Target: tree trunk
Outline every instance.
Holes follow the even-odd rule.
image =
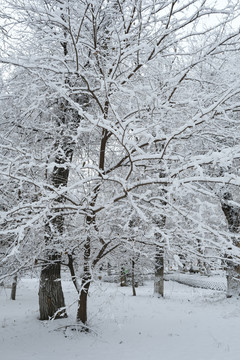
[[[80,293],[80,286],[78,282],[77,277],[75,273],[73,258],[73,255],[72,254],[68,254],[68,260],[69,258],[68,267],[70,271],[72,281],[78,293]]]
[[[232,196],[230,192],[226,192],[223,196],[221,203],[222,209],[226,218],[230,232],[235,233],[239,233],[240,229],[240,213],[239,209],[232,205],[230,201],[232,201]],[[240,265],[235,265],[230,257],[230,259],[226,261],[228,265],[226,273],[227,275],[227,297],[240,296]],[[240,247],[240,242],[235,242],[236,247]]]
[[[132,275],[131,273],[132,277],[132,286],[133,296],[136,296],[135,280],[135,262],[136,261],[132,260]]]
[[[234,266],[228,265],[227,274],[227,296],[228,298],[240,296],[240,266]]]
[[[47,320],[54,317],[54,319],[58,318],[67,317],[66,310],[62,310],[65,306],[64,298],[61,283],[61,254],[54,249],[54,243],[57,243],[57,238],[63,234],[64,230],[64,217],[59,210],[58,214],[53,213],[49,215],[48,223],[45,226],[45,244],[50,247],[46,254],[44,265],[42,267],[40,276],[39,299],[39,304],[40,320]],[[65,166],[65,164],[67,157],[71,162],[73,151],[67,148],[64,153],[66,157],[64,160],[63,155],[56,156],[55,161],[56,165],[54,168],[52,176],[52,183],[57,188],[67,185],[69,174],[69,168]],[[54,202],[61,205],[66,200],[62,197],[58,197]]]
[[[46,252],[45,260],[41,270],[40,278],[39,293],[39,304],[40,320],[47,320],[54,317],[54,319],[58,318],[67,317],[66,310],[62,310],[65,306],[64,298],[61,283],[61,254],[52,248]],[[63,231],[64,219],[62,215],[58,215],[49,220],[49,222],[45,227],[45,240],[46,244],[51,246],[53,241],[56,237],[61,235]]]
[[[91,249],[91,244],[90,237],[88,237],[85,244],[84,249],[84,274],[82,280],[81,289],[78,304],[77,317],[77,321],[82,323],[85,325],[87,322],[87,303],[88,295],[91,279],[90,265],[89,265]],[[87,327],[85,330],[87,331]]]
[[[155,234],[155,238],[157,243],[156,247],[155,262],[155,267],[154,288],[154,294],[156,294],[158,298],[159,297],[163,297],[164,295],[164,244],[162,240],[162,236],[161,232],[157,230]],[[161,216],[156,218],[155,217],[154,221],[158,228],[160,229],[164,227],[166,223],[166,218],[165,216]],[[162,201],[162,205],[165,206],[165,202]]]
[[[80,322],[85,325],[87,322],[87,302],[89,289],[92,277],[90,269],[91,242],[90,237],[88,236],[85,243],[84,248],[84,274],[82,280],[81,289],[79,297],[77,315],[77,322]],[[108,130],[104,129],[102,131],[102,136],[100,145],[99,162],[99,166],[100,170],[104,170],[105,157],[105,153],[107,141],[109,136]],[[86,223],[88,227],[89,227],[95,223],[95,216],[96,216],[94,212],[92,212],[91,215],[87,215],[86,219]],[[99,186],[97,185],[94,191],[94,195],[90,203],[90,208],[93,208],[96,202],[98,195]],[[104,118],[108,117],[107,116],[109,103],[107,99],[104,108]],[[82,330],[88,331],[87,326]]]
[[[85,325],[87,322],[87,303],[89,288],[90,286],[91,276],[90,276],[83,278],[82,285],[79,299],[78,306],[77,317],[77,321],[82,323]]]
[[[110,263],[108,261],[107,268],[107,275],[110,276],[112,275],[112,268]]]
[[[17,281],[17,275],[14,275],[12,284],[11,293],[11,300],[15,300],[16,298]]]
[[[45,244],[51,248],[48,250],[45,258],[45,262],[42,268],[40,277],[39,302],[40,320],[46,320],[53,317],[56,318],[67,317],[66,311],[58,310],[65,307],[64,298],[61,283],[61,254],[54,249],[54,246],[57,242],[57,238],[63,234],[64,230],[64,217],[61,213],[61,210],[50,213],[48,221],[45,226]],[[67,187],[69,175],[69,167],[65,164],[72,161],[74,143],[63,137],[62,142],[61,151],[58,150],[55,156],[55,164],[51,178],[52,185],[57,188]],[[55,205],[59,203],[60,207],[65,201],[64,196],[60,196],[55,199]],[[63,118],[62,122],[66,121]]]
[[[41,272],[40,278],[39,297],[40,320],[48,320],[53,317],[55,319],[60,318],[67,317],[65,306],[64,298],[61,284],[60,263],[58,255],[54,255],[49,259],[49,263],[43,266]]]
[[[45,227],[45,239],[46,245],[50,245],[50,250],[46,255],[46,263],[42,268],[40,278],[39,298],[40,314],[40,320],[46,320],[52,317],[56,318],[67,317],[66,310],[62,310],[65,306],[64,298],[61,283],[61,254],[52,249],[51,250],[51,245],[57,242],[57,237],[62,235],[64,231],[64,217],[59,210],[58,214],[52,213],[49,216],[49,221]],[[66,100],[59,98],[59,110],[61,113],[58,118],[56,126],[58,127],[58,138],[56,138],[54,146],[54,167],[51,176],[51,183],[56,188],[62,188],[67,186],[69,177],[69,164],[72,160],[75,142],[71,136],[65,135],[67,127],[71,135],[76,135],[76,131],[81,117],[76,113],[74,114],[68,110],[68,104]],[[67,40],[60,43],[62,45],[64,57],[68,56],[68,47]],[[60,196],[55,199],[55,204],[61,204],[65,202],[64,196]],[[65,82],[67,85],[70,79],[66,75]],[[67,34],[64,30],[63,37],[66,39]],[[63,12],[63,9],[60,4],[60,11]],[[65,15],[62,13],[62,19],[65,19]]]
[[[164,295],[164,252],[163,247],[157,246],[156,248],[155,265],[155,269],[154,288],[154,294],[155,294],[159,297],[163,297]]]

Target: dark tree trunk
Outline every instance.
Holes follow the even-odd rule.
[[[91,246],[91,240],[89,236],[88,236],[85,243],[84,248],[84,272],[82,280],[81,288],[79,296],[77,315],[77,322],[80,322],[85,325],[87,322],[87,304],[88,294],[92,277],[91,272],[90,264]],[[105,156],[106,146],[109,135],[108,131],[104,128],[102,131],[102,136],[100,145],[99,162],[99,166],[100,170],[104,171]],[[86,217],[86,221],[87,227],[95,224],[96,215],[93,211],[91,214]],[[98,196],[99,187],[98,184],[94,190],[94,196],[90,203],[90,208],[94,207]],[[108,117],[107,116],[109,103],[106,99],[104,110],[104,118]],[[87,327],[85,327],[84,330],[87,331]]]
[[[90,286],[91,276],[87,277],[83,279],[82,284],[79,300],[78,306],[77,317],[77,321],[82,323],[85,324],[87,323],[87,303],[89,288]]]
[[[39,293],[39,304],[40,320],[48,320],[54,316],[54,319],[58,318],[67,317],[66,310],[62,310],[65,306],[64,298],[62,289],[61,280],[61,254],[55,250],[51,249],[46,252],[45,259],[44,263],[42,267],[40,276]],[[63,231],[64,218],[60,215],[56,215],[53,219],[50,219],[48,224],[46,224],[45,229],[45,240],[46,244],[51,246],[53,239],[61,235]]]
[[[64,218],[60,211],[57,210],[58,214],[54,213],[49,214],[49,220],[45,227],[45,241],[46,245],[50,245],[50,249],[45,257],[45,263],[42,268],[40,278],[39,298],[40,314],[40,320],[46,320],[52,317],[57,318],[67,316],[65,310],[62,310],[65,306],[64,298],[61,283],[61,254],[52,248],[51,247],[52,243],[57,243],[57,238],[62,235],[64,226]],[[75,143],[71,136],[66,136],[66,127],[74,136],[80,120],[79,114],[68,111],[68,105],[66,101],[60,98],[58,111],[59,111],[58,120],[56,124],[58,128],[58,137],[55,142],[54,147],[55,152],[54,155],[54,167],[51,178],[52,185],[56,188],[66,187],[68,183],[69,173],[69,164],[72,160]],[[60,43],[63,49],[64,58],[68,55],[68,45],[66,40]],[[60,196],[55,199],[55,204],[61,204],[65,202],[64,196]],[[69,79],[67,75],[64,82],[69,85]],[[63,37],[65,38],[68,36],[64,30]],[[62,12],[63,8],[60,6],[59,10]],[[61,18],[65,18],[63,12]]]
[[[54,316],[54,318],[59,318],[67,316],[66,311],[60,310],[65,307],[64,298],[61,283],[61,254],[52,248],[46,253],[45,262],[42,268],[40,276],[39,301],[40,320],[46,320]],[[52,183],[56,188],[65,187],[67,186],[69,174],[69,168],[67,163],[72,161],[73,149],[74,144],[69,142],[63,137],[63,144],[61,150],[55,157],[55,165],[52,176]],[[61,213],[61,211],[56,210],[56,212],[49,215],[49,219],[45,226],[45,243],[50,247],[54,247],[53,243],[57,243],[57,239],[64,233],[64,217]],[[57,197],[54,203],[60,205],[64,203],[65,199],[64,197]]]
[[[77,315],[77,321],[85,325],[87,322],[87,302],[89,289],[92,277],[91,274],[90,262],[91,248],[91,240],[89,236],[88,236],[85,243],[84,248],[84,272],[82,280],[81,288],[79,296]],[[102,136],[100,145],[99,162],[99,168],[104,171],[105,154],[106,146],[109,135],[107,130],[104,129],[102,132]],[[96,216],[94,212],[86,217],[86,221],[87,227],[95,224]],[[94,207],[98,196],[99,186],[94,189],[94,196],[90,203],[90,208]],[[108,110],[108,101],[106,101],[104,112],[104,117],[106,117]],[[84,330],[87,331],[87,326]]]
[[[164,295],[164,250],[162,246],[158,246],[156,247],[155,264],[155,268],[154,287],[154,294],[155,294],[160,297],[163,297]]]
[[[77,277],[75,273],[74,265],[73,256],[72,254],[68,254],[68,260],[69,258],[68,267],[70,271],[72,281],[78,293],[80,293],[80,286],[77,280]]]
[[[77,314],[77,321],[82,323],[85,324],[87,323],[87,302],[89,289],[91,281],[90,263],[89,265],[91,250],[91,241],[89,237],[88,237],[85,244],[84,249],[84,274],[82,280],[81,289],[79,297],[78,307]]]
[[[135,262],[136,261],[132,260],[132,275],[131,273],[132,277],[132,286],[133,296],[136,296],[135,280]]]
[[[160,231],[156,231],[155,236],[156,241],[157,243],[156,247],[155,260],[155,267],[154,288],[154,294],[155,294],[159,297],[163,297],[164,295],[164,244],[162,240],[162,235]],[[158,228],[161,229],[165,226],[166,222],[166,217],[161,215],[161,216],[154,219],[154,221]],[[162,205],[165,207],[166,203],[162,201]]]
[[[12,284],[11,293],[11,300],[15,300],[16,298],[17,281],[17,275],[14,275]]]
[[[51,257],[49,257],[49,263],[43,266],[41,271],[39,293],[39,302],[40,316],[40,320],[48,320],[54,317],[54,319],[66,317],[67,316],[65,308],[64,298],[61,283],[61,276],[60,272],[61,270],[60,263],[58,254]]]
[[[110,276],[112,275],[112,268],[110,263],[108,261],[107,268],[107,275]]]

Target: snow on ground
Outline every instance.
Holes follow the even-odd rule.
[[[11,290],[0,288],[0,359],[9,360],[58,360],[65,359],[72,360],[76,359],[93,360],[200,360],[240,360],[240,303],[236,300],[226,298],[223,292],[194,288],[171,281],[165,282],[166,296],[163,300],[152,296],[153,284],[149,281],[145,286],[137,288],[137,297],[131,296],[131,288],[121,288],[115,284],[99,283],[92,285],[88,308],[89,324],[94,331],[88,334],[64,329],[64,325],[75,324],[76,303],[68,308],[68,319],[42,322],[38,320],[38,281],[34,279],[23,279],[19,284],[16,301],[9,300]],[[76,298],[76,293],[71,282],[63,281],[66,304],[72,304]]]

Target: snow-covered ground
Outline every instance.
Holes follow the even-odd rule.
[[[38,320],[38,281],[34,279],[23,279],[19,284],[16,301],[9,301],[10,289],[0,288],[0,360],[58,360],[65,359],[72,360],[76,359],[93,360],[200,360],[240,360],[240,300],[226,299],[224,292],[194,288],[171,281],[165,282],[166,296],[163,300],[152,296],[153,285],[150,281],[145,286],[137,288],[137,297],[131,296],[131,288],[121,288],[114,284],[99,283],[92,285],[88,308],[89,324],[94,331],[88,334],[72,331],[68,327],[66,331],[64,326],[74,324],[76,311],[76,303],[68,308],[69,318],[60,320],[42,322]],[[76,298],[76,293],[70,281],[65,281],[63,285],[67,305],[73,303]]]

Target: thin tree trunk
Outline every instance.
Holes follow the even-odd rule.
[[[89,289],[92,277],[90,269],[91,242],[90,236],[88,236],[85,243],[84,248],[84,274],[82,280],[81,288],[79,297],[77,315],[77,321],[85,325],[87,322],[87,302]],[[109,136],[108,132],[105,128],[102,132],[102,136],[100,145],[99,162],[99,166],[100,170],[104,170],[105,157],[105,153],[107,141]],[[88,227],[89,227],[95,223],[95,215],[93,211],[92,214],[86,217],[86,223]],[[94,196],[90,204],[90,208],[94,207],[98,196],[99,185],[94,190]],[[104,111],[104,117],[106,118],[108,111],[108,100],[106,100]],[[87,328],[84,329],[87,331]]]
[[[16,298],[17,281],[17,274],[15,274],[13,278],[12,286],[11,291],[11,300],[15,300]]]
[[[73,261],[73,257],[72,254],[68,254],[68,258],[69,260],[68,265],[70,272],[72,281],[78,293],[80,293],[80,285],[77,280],[77,278],[75,272]]]
[[[91,276],[89,260],[90,261],[91,246],[91,242],[90,237],[88,237],[85,244],[84,249],[84,274],[82,280],[81,289],[78,304],[77,317],[77,321],[82,323],[85,324],[87,323],[87,302],[89,289],[91,281]]]
[[[164,252],[163,247],[158,246],[156,247],[155,264],[155,268],[154,287],[154,294],[155,294],[159,297],[163,297],[164,295]]]
[[[156,231],[155,236],[157,244],[156,246],[155,263],[155,267],[154,288],[154,294],[155,294],[159,297],[163,297],[164,295],[164,244],[162,241],[162,235],[160,231]],[[160,229],[164,227],[166,223],[166,217],[164,216],[160,216],[154,220],[156,225]],[[162,205],[165,206],[165,202],[162,202]]]
[[[87,302],[89,289],[92,277],[90,269],[91,242],[90,238],[88,235],[84,248],[84,274],[82,280],[81,288],[79,297],[77,315],[77,321],[85,325],[87,322]],[[106,146],[109,135],[108,130],[104,129],[102,131],[102,136],[100,145],[99,160],[99,169],[103,171],[104,170],[105,156]],[[94,190],[94,196],[90,203],[90,208],[94,207],[98,196],[99,185],[98,184]],[[89,227],[95,223],[95,215],[93,211],[92,214],[86,217],[86,223],[88,227]],[[104,118],[107,118],[109,104],[108,100],[106,100],[104,108]],[[87,331],[87,326],[84,330]]]
[[[120,282],[120,286],[123,287],[127,286],[127,283],[126,272],[124,268],[125,267],[121,267],[121,273]]]
[[[110,276],[112,275],[112,268],[110,263],[108,261],[107,268],[107,275]]]
[[[132,260],[132,275],[131,273],[132,277],[132,286],[133,296],[136,296],[135,280],[135,262],[136,261]]]

